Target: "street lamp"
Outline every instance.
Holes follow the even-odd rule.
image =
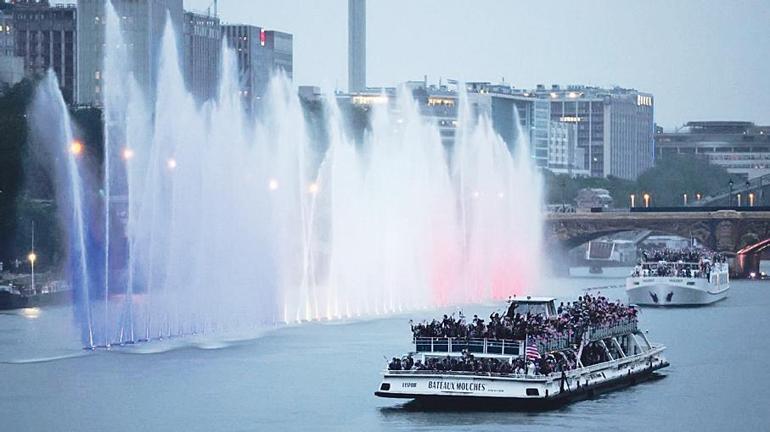
[[[702,196],[701,193],[696,193],[696,200],[699,201],[700,201]]]
[[[737,198],[737,207],[741,207],[741,193],[738,193],[736,194]]]
[[[745,191],[747,199],[747,205],[749,200],[749,198],[748,197],[750,193],[750,187],[751,185],[749,181],[747,180],[745,183],[746,191]]]
[[[630,194],[630,206],[631,208],[635,208],[635,194]]]
[[[644,193],[643,197],[644,201],[645,208],[648,208],[650,203],[651,197],[652,196],[648,193]]]
[[[733,187],[734,183],[732,179],[730,179],[728,183],[729,189],[729,202],[728,207],[732,207],[732,199]]]
[[[36,259],[37,261],[37,256],[33,249],[28,255],[27,258],[30,263],[31,269],[31,282],[32,292],[36,294],[35,285],[35,272],[34,267]]]
[[[82,154],[84,148],[83,144],[79,141],[77,140],[73,140],[69,148],[70,153],[75,156],[78,156]]]
[[[308,186],[308,193],[312,195],[316,195],[319,191],[319,187],[318,183],[314,182]]]
[[[684,193],[683,196],[683,205],[686,206],[688,205],[688,197],[687,193]]]
[[[122,158],[126,161],[127,161],[131,160],[134,156],[134,150],[128,147],[127,147],[123,149],[122,154]]]
[[[754,208],[754,204],[755,196],[754,192],[750,192],[748,195],[749,206]]]

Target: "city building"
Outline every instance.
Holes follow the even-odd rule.
[[[713,164],[722,166],[729,172],[748,180],[770,174],[770,126],[756,126],[753,122],[739,121],[695,121],[688,123],[682,128],[674,132],[665,132],[661,130],[655,135],[656,157],[659,161],[673,155],[706,158]]]
[[[586,177],[591,176],[589,172],[584,166],[584,150],[577,146],[577,125],[573,123],[550,121],[549,145],[548,154],[548,169],[555,174],[569,175],[571,177]]]
[[[293,38],[291,34],[275,31],[270,31],[253,25],[229,24],[223,26],[223,33],[229,48],[234,50],[237,58],[238,68],[241,85],[241,94],[247,107],[253,108],[255,103],[264,95],[267,90],[269,81],[273,74],[282,70],[288,78],[292,78],[293,72]]]
[[[111,0],[121,21],[121,25],[129,52],[130,59],[135,78],[146,94],[152,94],[156,86],[162,37],[168,16],[175,29],[183,29],[183,0]],[[102,79],[105,38],[105,0],[78,0],[77,34],[79,39],[77,57],[78,70],[77,77],[77,102],[81,104],[101,105]]]
[[[534,94],[502,84],[495,85],[485,82],[470,82],[466,84],[469,103],[476,114],[486,113],[492,121],[495,130],[510,147],[516,144],[520,133],[528,139],[532,157],[539,168],[548,168],[548,157],[551,113],[550,104],[547,100],[537,98]]]
[[[188,89],[200,102],[212,98],[216,95],[219,78],[219,69],[222,46],[222,29],[219,18],[210,14],[200,14],[192,12],[184,12],[184,68]]]
[[[593,177],[603,177],[612,176],[633,180],[646,170],[652,167],[654,162],[654,125],[653,121],[654,101],[652,94],[617,87],[609,89],[576,85],[565,88],[555,85],[548,89],[540,84],[534,92],[540,99],[550,101],[550,120],[577,124],[577,147],[584,150],[584,165]]]
[[[366,0],[348,0],[348,88],[350,93],[360,92],[365,91],[367,87],[366,82]]]
[[[11,9],[11,4],[5,3],[0,3],[0,92],[6,87],[14,85],[23,79],[24,75],[24,62],[23,58],[16,56],[15,47],[15,26]]]
[[[77,63],[76,58],[77,36],[77,8],[73,5],[50,5],[47,0],[19,0],[14,2],[11,10],[13,15],[13,23],[10,28],[15,34],[15,55],[23,59],[25,74],[32,76],[40,76],[52,68],[57,76],[64,99],[69,103],[74,100],[77,89],[76,73]]]

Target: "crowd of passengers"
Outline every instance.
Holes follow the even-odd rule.
[[[426,357],[426,361],[416,360],[410,354],[400,359],[396,357],[392,358],[388,366],[388,370],[401,370],[451,372],[467,372],[479,374],[518,375],[547,375],[554,372],[562,372],[574,369],[578,366],[575,350],[571,348],[566,350],[550,352],[539,358],[529,358],[519,357],[513,358],[510,362],[500,358],[477,357],[467,351],[463,351],[462,356]],[[610,355],[617,357],[619,353],[613,350],[609,352],[607,348],[597,343],[590,343],[584,347],[581,357],[581,362],[585,367],[610,360]]]
[[[632,276],[637,277],[641,276],[678,277],[684,277],[695,278],[702,277],[709,279],[713,268],[717,263],[726,263],[726,258],[723,254],[709,252],[701,249],[694,248],[679,250],[664,248],[665,249],[643,250],[641,262],[635,267]]]
[[[444,315],[441,320],[424,321],[416,324],[410,321],[414,338],[477,338],[515,340],[522,340],[526,338],[534,343],[544,343],[562,338],[574,341],[589,327],[606,327],[637,320],[637,308],[618,302],[610,301],[599,293],[594,296],[588,294],[578,297],[577,301],[559,304],[556,315],[548,317],[542,314],[520,313],[516,311],[518,304],[514,299],[503,316],[496,312],[491,314],[487,323],[476,315],[468,323],[460,311],[458,319],[451,315]]]

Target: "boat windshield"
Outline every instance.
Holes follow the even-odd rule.
[[[513,312],[523,315],[529,314],[534,315],[540,314],[544,316],[550,316],[550,311],[548,307],[548,303],[536,303],[530,302],[522,303],[514,302],[511,306]]]

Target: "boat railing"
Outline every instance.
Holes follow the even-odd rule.
[[[523,354],[523,342],[510,339],[463,338],[453,337],[416,337],[413,342],[416,348],[416,352],[425,353],[450,353],[455,352],[459,353],[465,351],[476,354],[486,354],[509,355],[517,356]]]
[[[520,356],[524,354],[525,344],[524,340],[448,337],[416,337],[412,340],[416,347],[415,351],[419,353],[460,353],[465,351],[475,354],[490,354]],[[637,331],[637,319],[626,319],[609,324],[588,327],[586,331],[544,338],[530,339],[528,343],[536,345],[540,353],[564,350],[579,344],[584,334],[588,342],[596,341],[612,337],[620,336]]]

